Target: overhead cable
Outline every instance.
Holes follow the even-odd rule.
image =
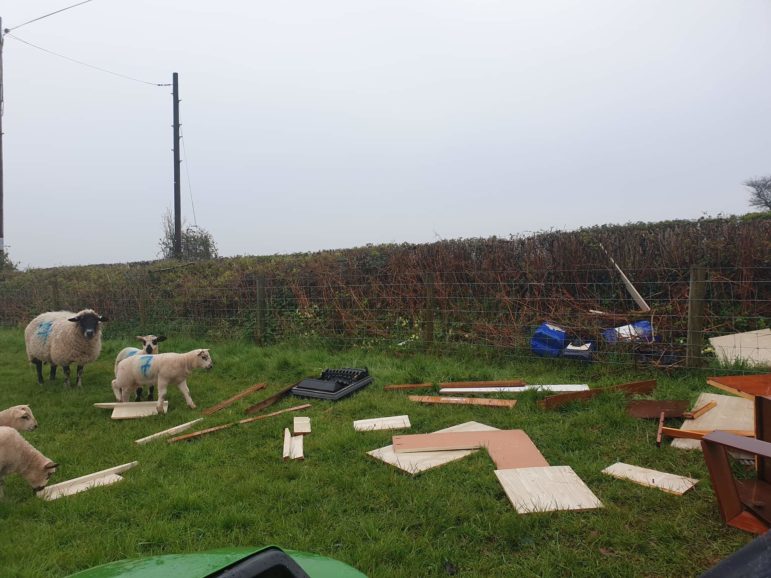
[[[172,85],[169,83],[156,83],[143,80],[116,72],[87,63],[55,52],[22,39],[19,37],[7,32],[6,36],[41,51],[77,64],[109,74],[129,80],[148,85],[159,87],[165,87]]]
[[[3,32],[7,33],[26,25],[43,19],[70,9],[90,2],[93,0],[84,0],[75,4],[38,17],[18,25],[10,28],[6,28]]]

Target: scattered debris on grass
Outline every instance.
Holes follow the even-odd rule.
[[[445,404],[468,405],[473,405],[493,407],[512,408],[516,405],[517,400],[493,399],[487,399],[460,397],[417,396],[411,395],[408,399],[415,402],[426,404]]]
[[[689,490],[694,487],[698,480],[674,474],[663,472],[628,464],[618,462],[606,468],[601,472],[616,478],[633,482],[648,487],[656,488],[675,495],[682,495]]]
[[[177,434],[190,428],[197,423],[201,422],[205,418],[198,418],[191,421],[156,433],[136,440],[135,443],[141,445],[146,444],[153,440]]]
[[[213,406],[203,410],[202,413],[205,416],[209,416],[231,405],[237,401],[249,395],[266,387],[266,383],[257,383],[231,397]]]
[[[494,471],[507,496],[518,513],[522,514],[566,510],[586,510],[604,507],[602,503],[578,476],[570,466],[542,466],[499,470]]]
[[[604,393],[614,393],[619,392],[627,395],[642,394],[651,394],[656,387],[657,383],[656,380],[648,380],[611,386],[603,388],[597,388],[586,391],[570,392],[548,397],[538,402],[539,406],[544,409],[553,409],[574,401],[587,400]]]
[[[311,433],[311,426],[310,417],[294,417],[293,422],[293,429],[294,435],[306,435]]]
[[[395,416],[379,418],[375,418],[356,420],[353,423],[354,430],[358,432],[367,431],[387,430],[394,429],[410,428],[411,424],[408,415],[402,415],[398,416]]]
[[[49,486],[37,492],[37,496],[47,501],[53,500],[85,491],[95,487],[109,485],[124,480],[120,474],[138,465],[139,461],[134,461],[129,463],[124,464]]]

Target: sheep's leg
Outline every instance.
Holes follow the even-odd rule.
[[[191,397],[188,386],[185,379],[178,386],[178,387],[182,393],[187,404],[190,409],[195,409],[196,406]]]
[[[82,387],[82,377],[84,369],[84,366],[78,364],[77,369],[77,381],[76,385],[79,387]]]
[[[155,387],[152,385],[150,385],[148,389],[148,395],[147,400],[150,401],[154,399]]]
[[[37,376],[37,380],[39,385],[41,385],[45,382],[43,381],[42,366],[42,361],[39,360],[35,358],[31,360],[34,365],[35,365]]]
[[[68,364],[63,364],[62,367],[65,377],[63,386],[70,386],[70,368]]]
[[[54,381],[56,377],[57,366],[56,365],[52,363],[50,366],[50,370],[49,379],[50,381]]]
[[[158,382],[158,395],[157,412],[162,415],[163,411],[164,400],[167,392],[167,382],[163,380],[159,379]]]
[[[112,381],[112,387],[116,401],[120,402],[122,401],[121,388],[118,386],[117,379],[116,379]]]
[[[143,389],[141,386],[136,389],[136,396],[135,401],[139,402],[140,401],[142,400]]]

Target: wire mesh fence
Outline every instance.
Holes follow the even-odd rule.
[[[0,282],[0,324],[22,327],[38,313],[49,310],[92,308],[111,319],[105,330],[108,336],[133,338],[133,334],[182,334],[218,340],[247,339],[266,344],[297,338],[325,339],[341,346],[363,345],[409,349],[461,347],[471,345],[512,356],[533,356],[533,338],[544,324],[562,331],[542,353],[604,363],[646,363],[665,367],[716,363],[719,357],[734,371],[771,363],[771,266],[703,268],[703,280],[694,281],[694,268],[623,269],[651,310],[642,312],[616,269],[608,265],[567,269],[507,268],[421,269],[417,267],[353,267],[348,259],[345,267],[317,265],[283,269],[272,274],[257,262],[201,263],[160,267],[156,265],[73,268],[22,273]]]

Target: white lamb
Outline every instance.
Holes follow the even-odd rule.
[[[38,383],[43,384],[42,367],[43,363],[51,363],[50,380],[55,379],[57,365],[62,366],[65,376],[64,386],[70,385],[70,373],[69,364],[77,363],[77,385],[82,386],[83,366],[96,360],[101,352],[101,323],[108,320],[89,308],[76,313],[67,311],[47,312],[38,316],[29,323],[25,330],[25,340],[28,359],[36,366]]]
[[[0,430],[0,498],[4,494],[4,477],[10,474],[17,473],[21,475],[36,492],[42,490],[46,485],[58,466],[59,465],[46,457],[25,440],[16,430],[10,427],[2,426]]]
[[[28,405],[17,405],[0,411],[0,426],[4,426],[11,427],[18,431],[31,431],[35,429],[38,424]]]
[[[114,370],[116,377],[118,365],[122,360],[142,352],[146,354],[157,354],[159,350],[158,343],[166,340],[166,336],[145,335],[135,337],[142,342],[142,348],[128,347],[121,350],[116,357]],[[154,396],[154,387],[150,385],[148,396],[148,400],[152,400]],[[137,390],[136,400],[139,401],[142,396],[142,389],[140,386]]]
[[[112,382],[112,386],[116,400],[124,402],[128,402],[131,391],[142,385],[156,385],[158,390],[158,412],[162,414],[164,401],[168,386],[176,384],[182,393],[188,406],[194,410],[196,406],[190,396],[189,390],[186,380],[195,368],[209,369],[214,365],[208,349],[198,349],[185,353],[166,353],[155,355],[136,355],[122,360],[118,365],[116,378]]]

